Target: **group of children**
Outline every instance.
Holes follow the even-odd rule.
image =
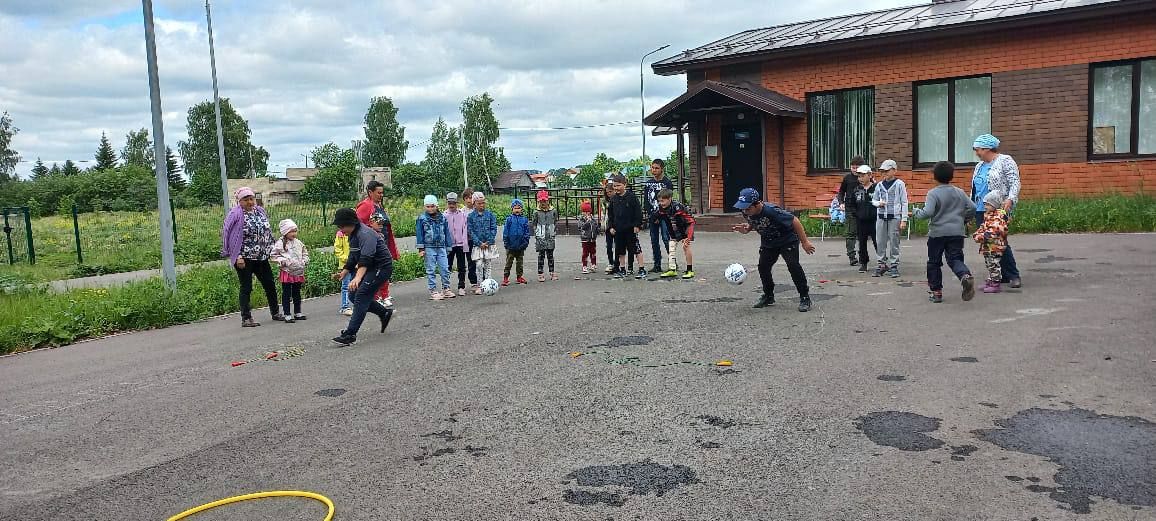
[[[840,209],[844,210],[848,229],[853,230],[858,247],[856,256],[852,240],[848,238],[848,256],[852,266],[858,265],[860,272],[867,273],[870,260],[866,240],[871,240],[878,259],[877,265],[871,274],[877,278],[885,273],[894,278],[899,277],[900,243],[901,232],[907,229],[909,200],[905,183],[896,176],[897,164],[892,160],[885,160],[880,167],[884,179],[876,183],[874,171],[857,156],[852,162],[853,172],[845,177],[835,201],[840,201]]]

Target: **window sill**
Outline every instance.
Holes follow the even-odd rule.
[[[1088,159],[1088,163],[1113,163],[1139,161],[1149,161],[1156,160],[1156,154],[1145,154],[1143,155],[1134,155],[1105,157],[1092,157]]]

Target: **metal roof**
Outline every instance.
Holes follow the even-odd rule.
[[[668,103],[644,119],[644,123],[651,126],[674,127],[680,126],[685,119],[685,112],[708,111],[720,108],[719,103],[736,103],[756,109],[768,114],[787,117],[804,117],[806,112],[805,103],[761,86],[747,83],[735,84],[704,80],[689,88],[687,92]]]
[[[1077,14],[1112,6],[1148,9],[1156,8],[1154,0],[953,0],[788,24],[759,29],[748,30],[656,62],[652,66],[657,74],[678,74],[695,64],[811,48],[816,46],[836,44],[951,28],[975,27],[997,21],[1001,23],[1058,14]]]

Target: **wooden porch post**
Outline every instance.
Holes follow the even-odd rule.
[[[682,125],[680,124],[677,134],[676,153],[678,160],[678,168],[679,190],[680,202],[685,203],[686,198],[685,189],[685,179],[686,173],[683,159],[685,152],[683,138],[684,140],[684,134]]]

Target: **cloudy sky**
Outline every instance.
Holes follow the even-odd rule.
[[[328,0],[214,0],[214,30],[221,96],[230,98],[252,127],[254,143],[271,151],[270,171],[302,165],[302,154],[330,140],[344,146],[361,136],[361,122],[371,96],[384,95],[394,99],[411,145],[409,160],[420,161],[434,121],[440,116],[453,124],[461,121],[457,106],[464,97],[487,91],[497,100],[496,115],[504,128],[500,141],[515,168],[545,169],[586,163],[600,150],[622,159],[641,154],[639,124],[559,131],[539,129],[637,121],[640,115],[638,70],[641,54],[667,43],[672,47],[649,58],[650,62],[746,29],[930,1],[926,0],[811,0],[804,2],[633,0],[626,2],[595,0],[444,0],[437,2],[394,0],[335,2]],[[133,0],[1,0],[0,5],[0,111],[8,111],[21,132],[12,145],[26,160],[18,170],[25,176],[38,156],[46,161],[91,160],[102,131],[120,148],[128,130],[151,126],[140,1]],[[184,138],[187,107],[212,97],[204,3],[196,0],[154,0],[166,140],[171,145]],[[646,68],[646,103],[649,111],[685,91],[685,78],[653,76]],[[665,156],[674,146],[673,137],[651,138],[647,143],[650,156]]]

